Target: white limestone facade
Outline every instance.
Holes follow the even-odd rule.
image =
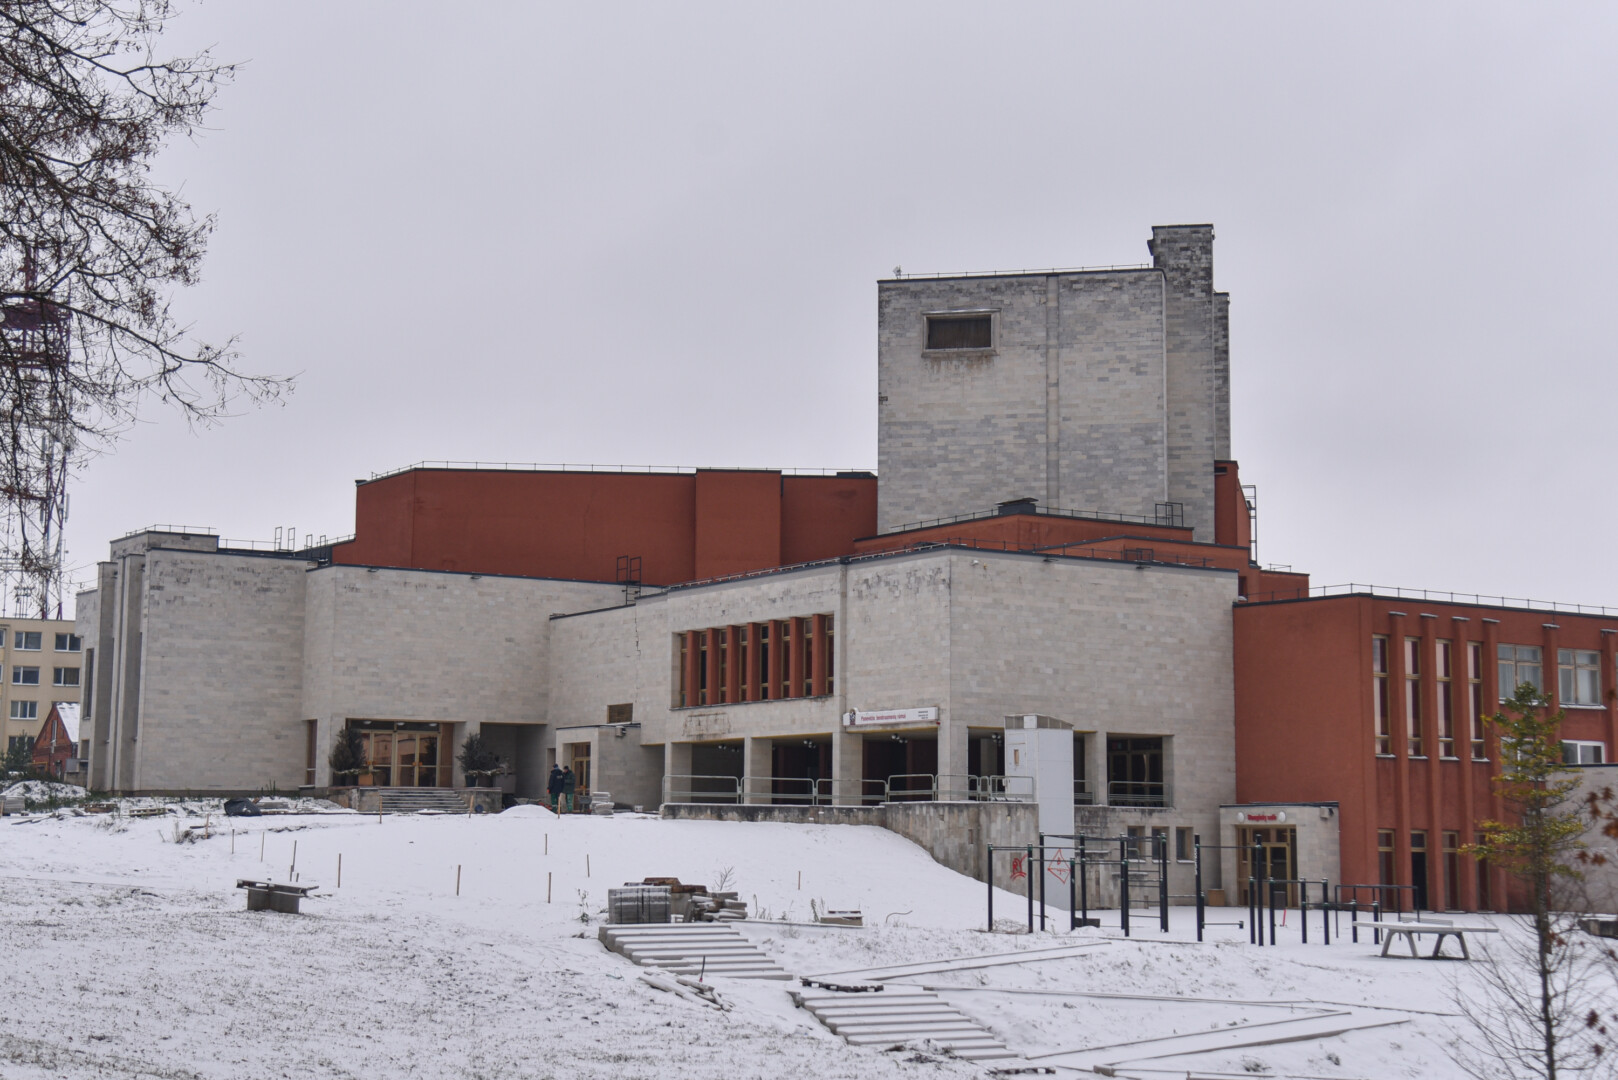
[[[1211,225],[1156,227],[1151,243],[1152,265],[1136,269],[890,279],[879,282],[878,395],[879,530],[887,532],[906,524],[990,510],[999,502],[1030,498],[1049,508],[1119,513],[1155,521],[1178,510],[1201,542],[1213,540],[1213,463],[1229,456],[1229,361],[1228,296],[1213,290]],[[987,319],[987,338],[945,347],[928,335],[930,321],[974,318]]]

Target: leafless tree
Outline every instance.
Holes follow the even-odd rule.
[[[154,396],[174,406],[191,422],[210,422],[224,415],[233,401],[274,399],[288,388],[285,380],[242,373],[233,341],[200,341],[170,313],[171,290],[196,283],[213,218],[196,216],[183,198],[153,182],[151,160],[171,138],[197,133],[218,89],[233,77],[234,66],[217,62],[208,52],[165,59],[158,45],[175,12],[168,0],[0,0],[0,508],[12,522],[21,517],[46,536],[13,536],[6,558],[50,561],[50,515],[40,503],[58,499],[66,467],[108,444],[132,422],[143,399]]]

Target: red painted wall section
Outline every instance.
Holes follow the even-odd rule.
[[[1369,633],[1360,634],[1359,600],[1345,599],[1304,604],[1261,607],[1237,605],[1234,610],[1236,792],[1237,802],[1339,801],[1344,881],[1366,881],[1365,872],[1375,873],[1374,815],[1370,782],[1362,767],[1372,759],[1373,735],[1370,726]],[[1355,840],[1369,829],[1372,834],[1368,872]]]
[[[694,578],[701,579],[781,566],[781,479],[779,472],[698,471],[694,479],[695,510],[694,515],[695,542]]]
[[[859,476],[785,476],[781,478],[781,563],[786,565],[854,554],[857,548],[856,538],[870,536],[877,529],[877,481],[874,475]]]
[[[615,582],[619,555],[640,556],[644,583],[663,585],[854,553],[854,539],[875,530],[876,477],[783,477],[775,471],[704,470],[694,474],[662,474],[418,469],[357,486],[355,540],[333,548],[337,563]]]
[[[412,529],[417,471],[412,471],[356,485],[356,533],[354,541],[333,547],[333,560],[338,563],[352,565],[411,566],[412,553]]]
[[[1241,486],[1238,464],[1234,461],[1215,462],[1215,543],[1242,547],[1251,550],[1251,520]]]

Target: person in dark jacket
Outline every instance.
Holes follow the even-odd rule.
[[[565,812],[573,812],[577,778],[569,765],[563,769],[563,801],[566,807]]]
[[[559,812],[559,805],[564,789],[564,774],[561,767],[554,764],[548,779],[547,789],[553,812]]]

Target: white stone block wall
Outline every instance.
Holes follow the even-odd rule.
[[[1033,497],[1048,507],[1154,516],[1158,502],[1180,502],[1198,540],[1213,540],[1213,462],[1229,456],[1229,368],[1228,295],[1213,292],[1212,229],[1207,226],[1173,226],[1154,229],[1152,269],[882,281],[878,293],[879,529],[989,509],[1000,501]],[[991,311],[995,337],[989,350],[929,351],[924,347],[928,313]]]
[[[146,552],[141,604],[142,638],[134,766],[126,787],[151,791],[296,789],[304,779],[306,740],[302,711],[304,580],[310,564],[300,560],[155,549]]]
[[[325,759],[338,728],[349,719],[377,719],[460,724],[450,753],[457,753],[459,740],[483,723],[546,724],[550,684],[550,615],[622,602],[622,587],[607,584],[332,565],[309,573],[308,626],[303,640],[304,713],[320,721],[317,783],[330,782]]]

